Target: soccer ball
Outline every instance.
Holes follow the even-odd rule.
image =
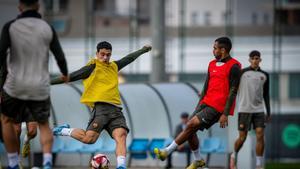
[[[91,161],[91,165],[92,169],[109,169],[110,162],[108,158],[105,154],[97,154],[94,156],[93,157]]]

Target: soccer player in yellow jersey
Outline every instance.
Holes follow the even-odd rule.
[[[129,131],[125,118],[122,112],[120,96],[118,86],[118,72],[127,65],[132,62],[141,55],[151,50],[151,46],[145,46],[141,49],[136,51],[117,61],[110,62],[112,47],[110,43],[105,41],[98,43],[97,48],[96,57],[93,59],[85,66],[79,70],[70,74],[70,81],[73,81],[83,79],[84,90],[81,98],[81,102],[93,108],[93,115],[90,120],[88,125],[87,130],[72,128],[67,124],[56,127],[52,130],[54,135],[65,136],[69,136],[82,142],[87,144],[91,144],[95,143],[104,128],[116,142],[117,169],[126,169],[126,138]],[[52,80],[52,84],[64,83],[63,81],[57,78]]]

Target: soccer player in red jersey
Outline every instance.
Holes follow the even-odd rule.
[[[200,100],[193,114],[189,120],[186,127],[175,139],[169,146],[163,149],[154,148],[154,152],[159,160],[165,160],[169,154],[175,150],[180,145],[187,141],[189,144],[195,159],[195,161],[186,169],[195,169],[205,166],[205,162],[200,155],[199,150],[199,141],[196,132],[200,130],[208,129],[219,120],[221,129],[228,126],[228,116],[233,114],[235,103],[235,98],[237,93],[241,71],[241,64],[235,59],[230,56],[230,52],[232,45],[231,40],[226,37],[220,37],[215,40],[213,47],[213,53],[215,57],[209,64],[207,78],[204,87],[202,91]]]

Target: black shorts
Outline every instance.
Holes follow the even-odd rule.
[[[263,112],[259,113],[242,113],[240,112],[238,116],[238,130],[241,131],[246,131],[251,130],[251,124],[253,124],[253,129],[259,128],[257,127],[265,128],[265,114]]]
[[[28,123],[29,122],[33,122],[35,121],[32,115],[28,109],[25,109],[25,110],[19,113],[16,114],[18,115],[14,118],[14,122],[16,123],[20,123],[24,122]]]
[[[122,108],[106,103],[102,103],[97,102],[99,103],[95,103],[95,106],[92,112],[92,115],[89,121],[87,128],[87,130],[92,130],[98,133],[102,133],[101,132],[104,128],[110,135],[112,138],[112,133],[114,129],[121,128],[122,128],[126,129],[128,133],[129,132],[129,128],[127,126],[125,118],[122,112]]]
[[[222,114],[218,112],[213,108],[206,105],[202,105],[197,107],[192,116],[197,116],[201,123],[200,122],[199,130],[203,131],[204,129],[208,129],[214,124],[219,121],[220,118]]]
[[[21,120],[25,119],[21,116],[25,115],[26,117],[26,113],[30,113],[33,117],[27,117],[32,119],[32,121],[35,121],[41,123],[47,122],[50,114],[50,98],[48,98],[44,100],[39,101],[31,100],[23,100],[11,97],[4,90],[2,93],[2,103],[1,101],[2,114],[3,114],[15,120]]]

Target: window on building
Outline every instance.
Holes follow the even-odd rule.
[[[115,11],[115,1],[113,0],[94,0],[94,10],[97,11],[104,13],[108,13],[113,14]]]
[[[59,5],[61,10],[67,10],[68,4],[68,0],[59,0]]]
[[[207,26],[211,25],[211,13],[208,11],[204,13],[204,24]]]
[[[290,3],[300,3],[300,0],[286,0]]]
[[[65,21],[67,20],[61,19],[54,19],[50,21],[49,20],[49,24],[55,29],[57,33],[63,34],[66,33],[68,24],[69,23]]]
[[[194,10],[191,14],[191,25],[198,25],[198,18],[199,16],[197,12],[195,11]]]
[[[270,97],[274,99],[277,98],[278,98],[279,94],[279,86],[278,82],[279,76],[278,74],[270,74]]]
[[[268,25],[270,23],[269,14],[268,13],[264,13],[263,17],[263,21],[265,25]]]
[[[104,0],[94,0],[94,10],[98,11],[102,11],[105,10],[106,5],[106,1]]]
[[[228,17],[228,12],[227,11],[223,11],[221,14],[221,18],[224,25],[225,25]]]
[[[300,83],[300,73],[292,73],[294,74],[290,74],[289,77],[289,98],[293,99],[297,99],[295,98],[299,99],[300,97],[300,87],[299,89]]]
[[[44,6],[46,11],[52,11],[53,7],[53,0],[44,0],[43,3],[44,1]]]
[[[253,25],[257,25],[258,23],[258,17],[257,13],[253,12],[255,13],[252,13],[252,19],[251,17],[252,23]]]
[[[281,9],[283,10],[278,10],[277,13],[280,17],[279,20],[282,24],[289,26],[300,25],[300,9],[296,9],[292,10],[288,9]]]
[[[65,12],[67,10],[69,2],[69,0],[43,0],[46,12],[49,12],[54,14],[57,13]]]
[[[151,1],[149,0],[139,0],[137,1],[138,11],[139,11],[138,14],[140,24],[148,24],[150,21],[150,10],[149,5],[150,7]],[[166,16],[171,19],[174,17],[172,12],[168,11],[170,12],[167,12]]]

